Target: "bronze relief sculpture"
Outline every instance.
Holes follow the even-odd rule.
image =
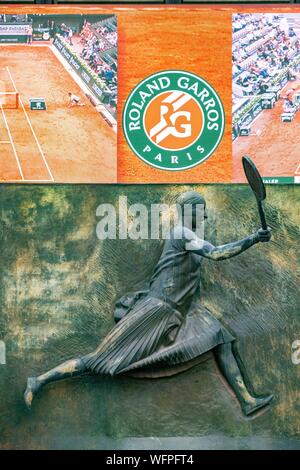
[[[213,352],[221,372],[234,392],[245,415],[249,415],[268,405],[273,400],[273,395],[256,396],[241,362],[235,344],[235,338],[214,315],[200,303],[200,291],[201,265],[204,258],[215,261],[226,260],[242,253],[259,242],[268,242],[271,238],[271,231],[266,224],[261,203],[265,196],[265,189],[259,174],[250,159],[244,159],[245,172],[250,185],[257,199],[262,228],[243,239],[216,247],[196,235],[196,212],[199,205],[204,206],[204,220],[207,216],[205,199],[198,193],[191,190],[182,194],[177,201],[180,214],[180,220],[184,220],[183,213],[187,205],[192,212],[192,222],[190,227],[180,222],[172,229],[170,239],[166,240],[161,256],[154,270],[147,290],[128,294],[124,296],[117,302],[114,317],[116,324],[95,351],[84,356],[70,360],[36,377],[29,377],[24,395],[25,403],[30,408],[35,395],[48,383],[89,372],[114,376],[122,374],[143,375],[155,370],[173,368],[178,371],[185,370],[205,353],[209,351]]]

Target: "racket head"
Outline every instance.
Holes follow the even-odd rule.
[[[248,182],[258,201],[263,201],[266,197],[266,193],[265,186],[261,177],[255,165],[251,159],[247,156],[243,156],[242,158],[242,162],[245,174]]]

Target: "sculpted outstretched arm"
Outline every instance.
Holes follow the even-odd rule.
[[[259,242],[266,242],[270,240],[271,236],[271,229],[264,231],[260,229],[255,233],[243,239],[230,243],[218,246],[217,247],[206,241],[200,239],[192,232],[188,232],[192,234],[190,239],[186,240],[185,247],[186,251],[191,251],[204,257],[216,261],[228,259],[238,255],[246,250],[255,244]]]
[[[222,245],[216,247],[208,242],[204,242],[202,250],[195,250],[195,252],[201,255],[206,258],[217,261],[231,258],[243,252],[255,244],[259,242],[258,236],[255,233],[241,240],[226,244]]]

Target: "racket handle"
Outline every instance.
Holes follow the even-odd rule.
[[[262,205],[262,203],[261,201],[257,201],[259,213],[260,218],[262,227],[263,230],[267,230],[268,227],[267,226],[265,215]]]

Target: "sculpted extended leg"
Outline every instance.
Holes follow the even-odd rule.
[[[36,377],[29,377],[27,381],[27,387],[24,394],[24,399],[27,407],[30,408],[34,397],[43,386],[49,383],[63,379],[76,376],[81,374],[87,371],[83,358],[78,358],[69,360],[52,369],[47,372]]]

